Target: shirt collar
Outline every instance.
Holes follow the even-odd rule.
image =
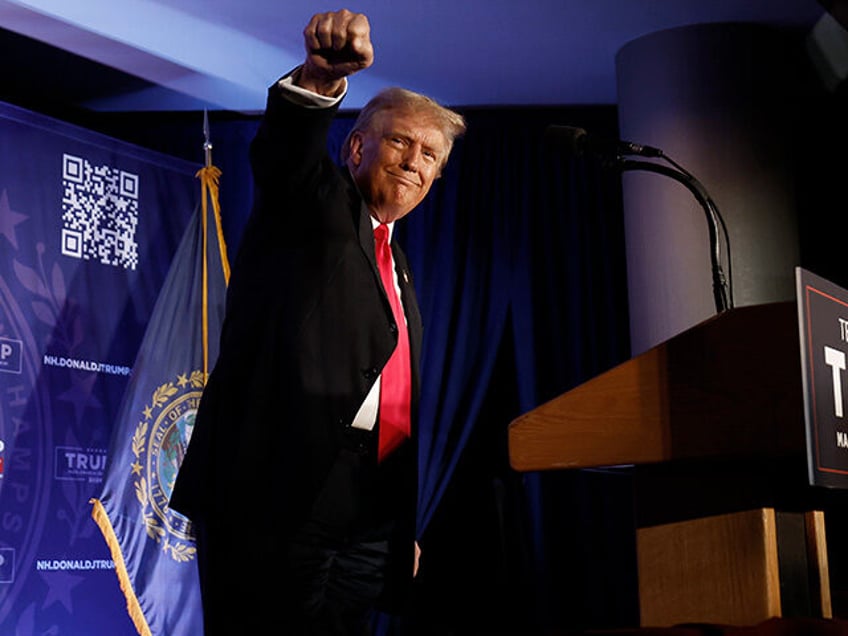
[[[391,242],[393,231],[394,221],[385,224],[388,228],[388,241]],[[381,223],[378,219],[371,215],[369,215],[372,225],[372,229],[376,229]]]

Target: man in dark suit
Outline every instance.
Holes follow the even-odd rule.
[[[306,61],[270,88],[266,111],[250,150],[256,189],[254,206],[233,267],[219,357],[204,392],[192,437],[171,497],[171,507],[192,518],[196,531],[206,634],[364,634],[373,608],[396,613],[402,609],[418,565],[419,550],[415,537],[417,485],[417,406],[422,327],[406,257],[397,245],[375,247],[375,236],[390,236],[395,222],[418,206],[443,168],[456,137],[465,131],[463,117],[422,95],[395,88],[380,93],[362,111],[343,147],[341,170],[326,152],[329,127],[347,88],[347,77],[373,64],[370,26],[365,15],[343,11],[314,15],[304,30]]]

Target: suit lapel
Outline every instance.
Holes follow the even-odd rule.
[[[408,324],[414,373],[417,373],[417,368],[420,357],[420,348],[423,331],[423,327],[412,278],[404,251],[392,241],[391,245],[401,293],[401,298]],[[359,202],[358,235],[360,244],[370,264],[377,283],[380,287],[383,295],[385,308],[388,317],[391,317],[391,307],[382,287],[379,271],[376,260],[374,237],[370,213],[362,198],[357,196]],[[354,193],[356,188],[352,185]]]
[[[359,242],[369,261],[373,270],[379,281],[379,272],[376,260],[374,233],[369,212],[366,205],[360,198],[360,203],[358,225],[358,230]]]

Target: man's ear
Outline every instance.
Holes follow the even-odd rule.
[[[355,166],[359,166],[362,160],[363,135],[361,131],[354,131],[351,135],[349,142],[349,161]]]

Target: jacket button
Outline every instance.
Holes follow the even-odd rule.
[[[398,330],[397,324],[393,322],[389,324],[389,329],[392,334],[396,334]]]
[[[363,375],[367,380],[371,380],[377,377],[379,373],[377,367],[373,367],[363,370]]]

